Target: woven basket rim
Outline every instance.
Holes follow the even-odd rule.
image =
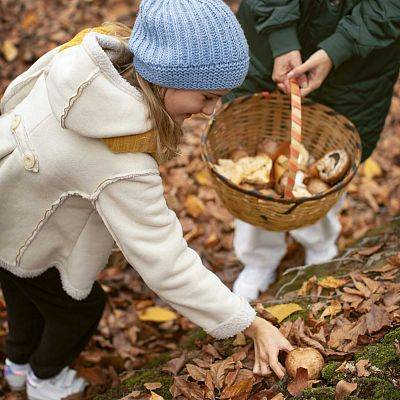
[[[361,163],[361,144],[357,152],[355,159],[350,168],[345,178],[330,189],[321,194],[314,195],[310,197],[303,197],[290,199],[286,198],[277,198],[265,195],[255,190],[248,190],[240,187],[232,182],[224,176],[216,171],[215,166],[210,157],[208,149],[208,135],[213,126],[216,122],[216,118],[222,113],[236,103],[240,103],[254,97],[267,98],[276,94],[284,96],[276,91],[268,94],[262,93],[257,93],[238,97],[226,103],[210,118],[206,128],[201,137],[201,154],[204,162],[208,165],[211,172],[219,179],[233,189],[244,194],[263,200],[271,201],[283,204],[298,205],[312,201],[320,200],[332,194],[341,190],[349,184],[356,174]],[[303,98],[301,102],[305,105],[313,105],[339,116],[346,121],[352,129],[359,139],[358,142],[361,143],[360,136],[358,131],[353,123],[346,117],[327,106],[316,102],[308,98]]]

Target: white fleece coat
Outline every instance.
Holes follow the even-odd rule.
[[[99,272],[106,264],[115,240],[129,262],[138,272],[150,288],[179,312],[190,319],[216,338],[230,337],[248,327],[254,319],[255,313],[248,303],[231,292],[216,276],[203,266],[199,257],[184,241],[181,226],[176,216],[166,205],[157,164],[151,156],[143,153],[113,154],[100,138],[144,133],[151,129],[148,112],[138,91],[120,76],[113,65],[114,60],[129,61],[131,57],[125,46],[112,37],[92,32],[86,36],[81,44],[61,51],[57,48],[46,54],[29,69],[10,84],[1,102],[0,133],[0,266],[21,277],[34,277],[55,265],[59,270],[65,291],[75,299],[83,299],[88,295]]]

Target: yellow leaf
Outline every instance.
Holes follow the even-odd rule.
[[[242,333],[238,333],[236,336],[234,342],[233,340],[233,345],[236,346],[245,346],[246,344],[246,338],[244,334]]]
[[[364,176],[371,179],[382,175],[382,170],[379,164],[371,158],[369,158],[365,161],[363,170],[364,172]]]
[[[151,392],[151,395],[150,400],[163,400],[165,399],[161,396],[153,392]]]
[[[204,169],[200,171],[195,174],[195,178],[198,183],[203,186],[211,186],[212,184],[212,182],[210,174],[207,169],[204,168]]]
[[[18,54],[18,50],[12,41],[8,40],[5,40],[2,47],[2,51],[7,62],[12,62],[16,58]]]
[[[277,305],[270,307],[265,308],[265,310],[275,317],[278,321],[279,323],[281,322],[289,316],[294,313],[298,311],[302,311],[304,309],[295,303],[289,303],[287,304],[283,304]]]
[[[143,313],[139,315],[139,319],[142,321],[163,322],[174,320],[178,318],[178,315],[172,311],[168,309],[161,307],[149,307]]]
[[[342,306],[340,302],[337,300],[333,300],[329,306],[325,309],[321,315],[320,319],[322,319],[325,317],[330,316],[332,317],[336,315],[342,310]]]
[[[196,218],[200,216],[205,210],[205,208],[204,204],[199,198],[194,195],[189,195],[186,200],[185,203],[185,207],[187,211],[192,217]]]
[[[318,285],[324,288],[330,289],[334,289],[339,288],[343,286],[347,283],[347,280],[345,279],[338,279],[331,276],[328,276],[318,281]]]

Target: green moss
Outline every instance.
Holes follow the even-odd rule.
[[[397,328],[386,335],[383,340],[379,343],[374,345],[370,345],[366,347],[363,351],[355,356],[356,361],[363,359],[367,359],[373,365],[377,367],[382,370],[385,370],[389,368],[393,368],[397,374],[400,374],[400,358],[396,351],[395,342],[396,340],[400,340],[400,328]]]
[[[186,350],[193,350],[197,348],[196,342],[200,341],[204,341],[207,337],[207,333],[203,330],[201,329],[197,329],[192,333],[185,339],[181,342],[180,348]]]
[[[164,353],[153,359],[148,362],[146,366],[149,369],[158,367],[168,362],[171,358],[171,357],[169,353]]]
[[[370,377],[360,378],[357,380],[358,386],[357,391],[357,395],[359,398],[373,400],[400,400],[400,390],[395,387],[390,381],[376,377]]]
[[[161,382],[162,386],[160,389],[154,390],[154,392],[164,397],[165,400],[169,400],[173,398],[169,390],[173,383],[173,377],[156,369],[146,370],[140,371],[133,376],[126,380],[117,388],[112,389],[103,395],[96,396],[94,400],[116,400],[121,398],[126,395],[135,390],[141,390],[146,391],[143,385],[150,382]]]
[[[345,374],[343,373],[337,373],[336,370],[341,364],[342,363],[338,362],[334,361],[327,364],[323,369],[321,374],[323,379],[328,383],[331,384],[336,384],[339,380],[344,379]]]
[[[331,387],[321,386],[323,387],[312,388],[306,389],[301,396],[300,399],[319,400],[334,400],[335,398],[335,389]]]

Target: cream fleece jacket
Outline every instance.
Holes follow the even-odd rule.
[[[93,32],[87,35],[81,44],[61,51],[57,48],[46,54],[8,86],[1,103],[0,132],[0,266],[22,277],[33,277],[54,266],[59,269],[65,292],[77,299],[83,299],[88,295],[99,272],[106,264],[115,240],[127,259],[153,290],[179,312],[217,338],[224,338],[232,336],[248,327],[255,318],[255,312],[247,302],[233,293],[210,271],[204,267],[198,255],[186,245],[178,218],[166,205],[157,164],[152,157],[143,153],[113,154],[103,142],[102,138],[145,133],[151,128],[148,112],[139,92],[119,75],[112,63],[131,61],[131,55],[124,45],[112,37]]]

